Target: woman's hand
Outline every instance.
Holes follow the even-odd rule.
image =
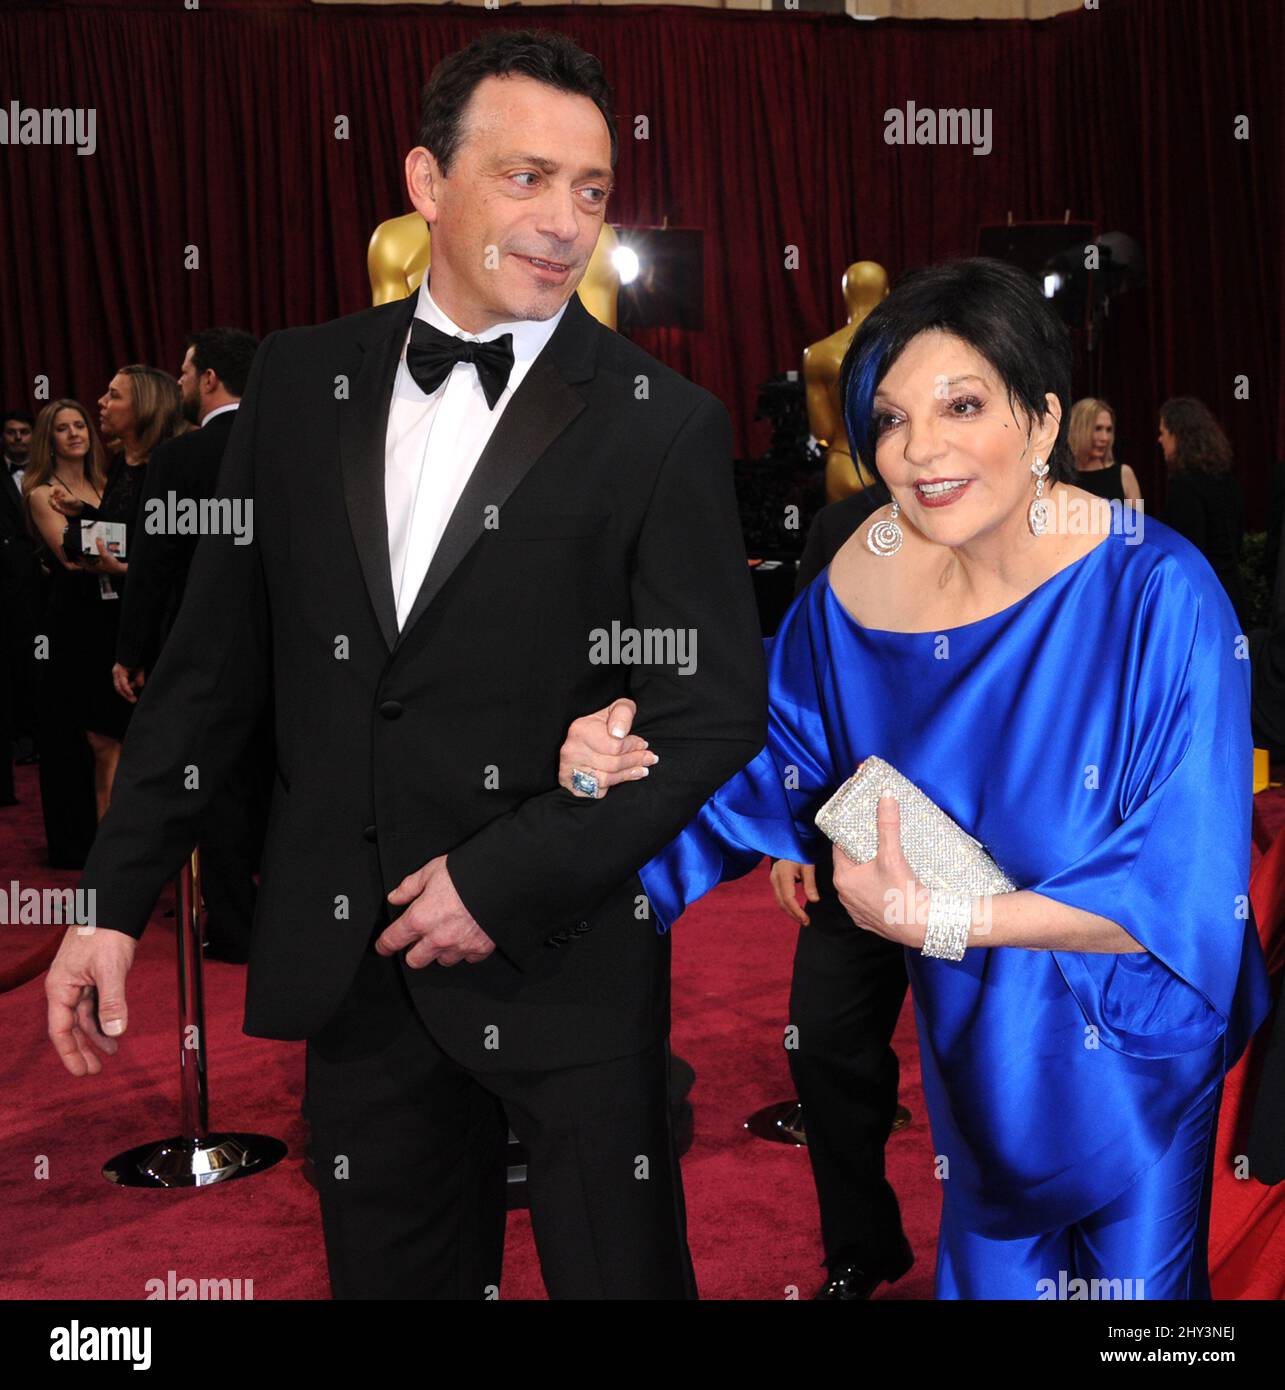
[[[138,702],[138,693],[145,684],[145,670],[140,667],[128,667],[116,662],[112,669],[112,677],[114,688],[119,695],[133,705]]]
[[[622,698],[605,708],[577,719],[570,726],[560,752],[558,783],[578,796],[587,798],[590,794],[577,788],[573,779],[576,772],[596,779],[597,789],[593,799],[601,799],[612,785],[647,776],[650,767],[659,762],[658,755],[649,751],[646,739],[629,733],[637,707],[632,700]]]
[[[802,884],[806,901],[814,903],[819,901],[819,894],[816,886],[815,866],[782,859],[772,865],[770,876],[776,903],[793,921],[802,926],[809,925],[810,919],[805,910],[797,901],[796,884]]]
[[[875,858],[863,865],[857,865],[835,845],[833,855],[835,889],[842,904],[856,925],[905,946],[922,949],[924,942],[929,892],[915,877],[902,852],[900,837],[899,804],[891,795],[880,798],[877,811],[878,848]]]
[[[67,517],[72,518],[78,517],[85,504],[82,500],[74,497],[59,484],[55,482],[50,484],[50,501],[55,510]]]
[[[98,558],[94,565],[94,572],[122,576],[128,573],[128,562],[119,561],[107,551],[104,539],[100,535],[96,540]]]

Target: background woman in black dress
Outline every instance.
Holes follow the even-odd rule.
[[[65,553],[63,543],[68,520],[52,505],[53,488],[90,506],[99,503],[107,473],[106,452],[85,408],[73,398],[52,400],[41,412],[33,431],[30,458],[23,480],[23,496],[30,528],[39,544],[41,561],[51,575],[37,639],[45,644],[37,652],[37,711],[40,754],[39,782],[49,859],[54,868],[81,868],[97,824],[94,790],[94,758],[86,738],[86,697],[91,680],[94,621],[99,606],[98,579]]]
[[[1244,533],[1244,505],[1242,492],[1232,470],[1232,453],[1229,441],[1211,411],[1198,398],[1180,397],[1167,400],[1161,408],[1158,439],[1169,471],[1167,495],[1162,520],[1190,540],[1204,554],[1226,590],[1244,630],[1249,620],[1248,601],[1238,562]]]
[[[135,364],[120,368],[99,401],[100,425],[113,453],[100,501],[95,505],[68,494],[54,481],[49,497],[53,507],[73,523],[86,519],[125,523],[125,561],[108,554],[99,537],[95,553],[81,551],[77,561],[96,577],[97,601],[89,626],[86,644],[85,730],[95,758],[95,789],[99,819],[107,809],[121,746],[133,707],[116,692],[112,678],[122,593],[128,568],[129,541],[140,521],[139,510],[144,493],[147,462],[153,449],[185,428],[179,388],[174,378],[150,366]]]
[[[1134,469],[1115,460],[1114,449],[1116,428],[1114,410],[1106,401],[1095,398],[1083,398],[1074,404],[1070,413],[1068,429],[1068,443],[1077,469],[1076,486],[1104,499],[1141,501],[1141,492]]]

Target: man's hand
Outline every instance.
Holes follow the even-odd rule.
[[[815,866],[782,859],[772,865],[770,877],[775,898],[779,907],[799,925],[804,926],[810,924],[810,918],[797,900],[796,884],[802,883],[806,901],[814,903],[820,901],[815,879]]]
[[[137,703],[137,691],[141,691],[145,683],[145,670],[141,667],[130,668],[116,662],[112,669],[112,680],[118,694],[131,703]]]
[[[403,880],[387,897],[395,905],[408,905],[403,913],[385,929],[376,942],[376,949],[380,955],[390,955],[410,945],[405,958],[409,966],[419,969],[437,960],[442,966],[452,966],[460,962],[478,963],[495,951],[495,943],[471,917],[458,895],[446,867],[446,856],[439,856]]]
[[[59,950],[46,975],[45,988],[47,1003],[48,1033],[66,1069],[75,1076],[97,1075],[103,1063],[94,1048],[109,1056],[117,1052],[117,1038],[125,1032],[127,1024],[125,982],[138,944],[133,938],[114,930],[69,926]]]

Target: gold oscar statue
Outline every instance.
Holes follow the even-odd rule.
[[[846,326],[804,350],[803,367],[810,432],[825,451],[825,494],[827,503],[850,496],[873,484],[874,478],[869,469],[851,457],[838,391],[840,366],[858,326],[889,291],[888,275],[881,265],[870,261],[858,261],[847,268],[841,281],[848,317]]]
[[[376,227],[368,246],[367,261],[373,304],[377,306],[407,297],[417,290],[429,267],[431,254],[429,226],[417,211],[383,221]],[[618,242],[614,228],[604,223],[587,269],[577,291],[586,309],[607,327],[616,329],[619,277],[612,258]]]

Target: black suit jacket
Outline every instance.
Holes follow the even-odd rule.
[[[1240,556],[1244,533],[1244,502],[1239,483],[1230,471],[1216,475],[1193,469],[1178,469],[1169,475],[1167,492],[1161,519],[1191,542],[1202,552],[1221,581],[1242,625],[1247,625],[1250,616],[1248,600],[1240,570]]]
[[[249,732],[261,701],[274,700],[278,758],[248,975],[246,1032],[277,1038],[310,1037],[335,1013],[394,886],[406,875],[442,853],[464,904],[499,947],[484,963],[405,971],[430,1030],[450,1053],[476,1068],[549,1067],[623,1055],[652,1044],[668,1022],[668,938],[657,936],[636,873],[766,741],[766,684],[759,631],[731,481],[731,426],[722,404],[593,319],[576,297],[506,408],[455,509],[403,630],[397,630],[384,510],[385,431],[395,370],[415,304],[411,298],[312,328],[273,332],[259,349],[220,474],[219,495],[254,498],[254,545],[208,537],[199,544],[182,610],[132,719],[111,801],[81,883],[95,890],[97,923],[137,936],[160,889],[195,841],[203,810]],[[627,693],[639,702],[638,726],[661,758],[649,777],[587,800],[557,787],[557,754],[569,722]],[[594,633],[613,626],[697,632],[696,671],[593,660]]]
[[[841,547],[881,504],[867,488],[857,493],[823,506],[816,514],[811,525],[799,563],[795,589],[796,595],[804,590],[830,563]]]
[[[125,666],[151,668],[181,601],[187,576],[199,537],[167,529],[149,530],[146,522],[149,504],[166,504],[171,491],[177,500],[210,498],[214,495],[221,461],[232,431],[236,411],[226,411],[199,429],[191,430],[156,447],[149,460],[145,495],[138,514],[139,522],[129,540],[128,581],[124,586],[115,659]]]
[[[21,631],[25,641],[27,632],[41,613],[41,575],[36,546],[27,527],[24,504],[0,456],[0,594],[15,624],[15,631]]]

